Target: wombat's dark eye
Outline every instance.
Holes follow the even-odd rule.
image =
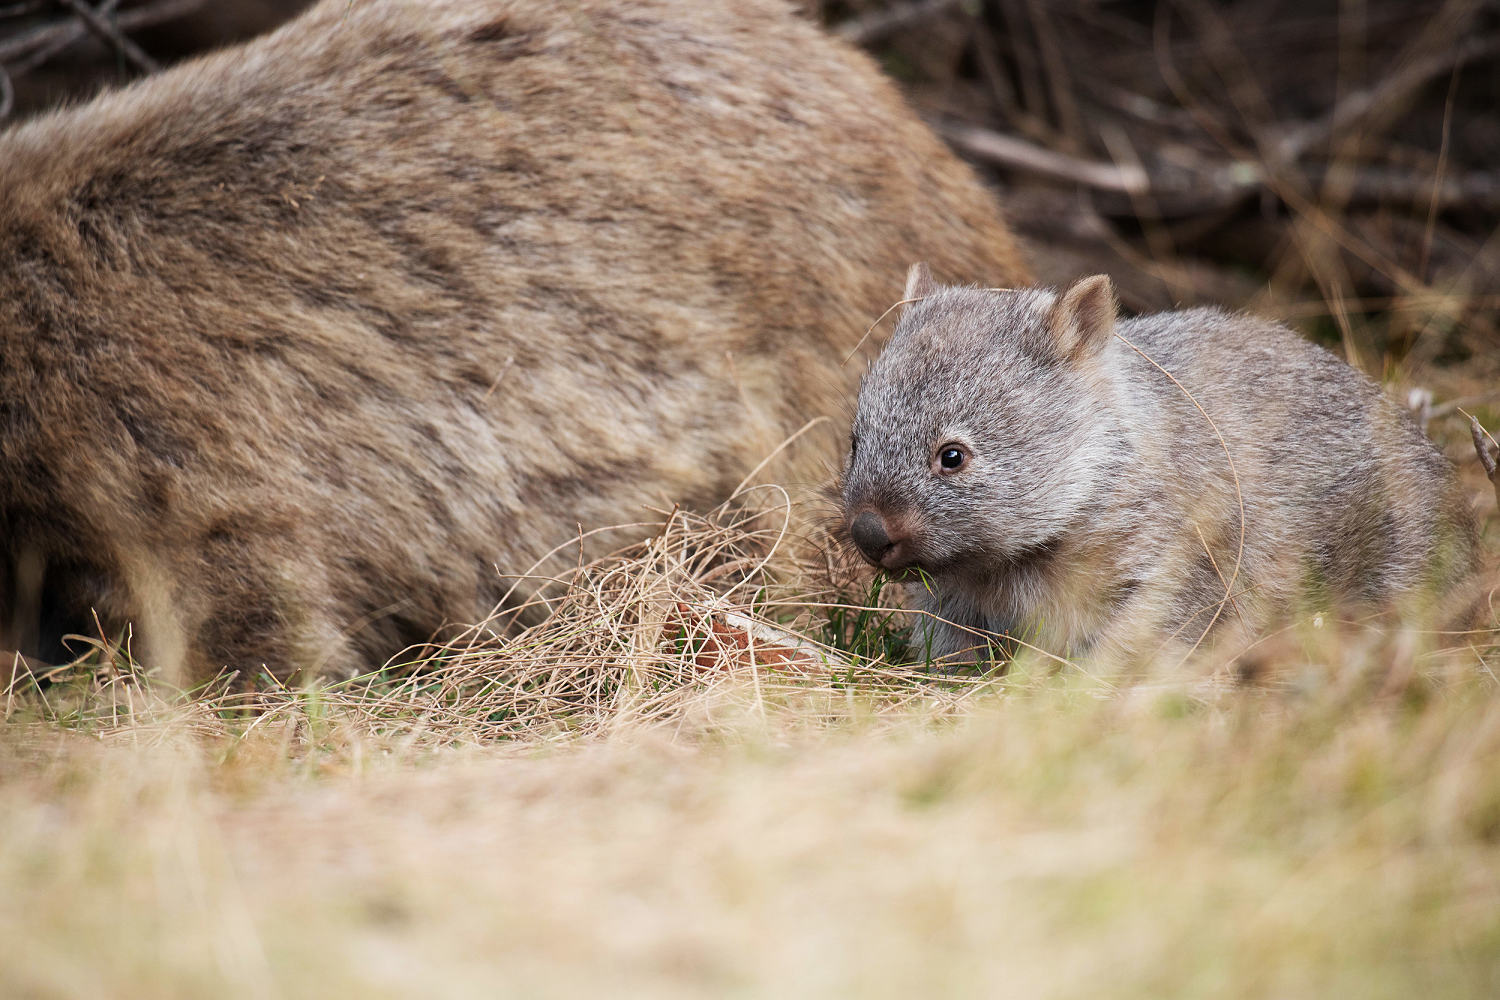
[[[858,445],[858,438],[852,435],[851,435],[849,452],[851,459],[857,455]]]
[[[963,466],[968,457],[965,450],[956,446],[947,446],[940,451],[938,458],[939,464],[943,470],[950,471],[956,470]]]

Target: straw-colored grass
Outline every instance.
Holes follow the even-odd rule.
[[[528,626],[496,618],[381,674],[311,689],[215,687],[183,699],[143,676],[115,651],[8,699],[0,749],[0,996],[113,996],[973,995],[1031,997],[1478,997],[1500,992],[1500,699],[1487,639],[1309,626],[1281,635],[1271,670],[1246,687],[1182,678],[1105,679],[1034,656],[1003,674],[946,675],[891,663],[901,623],[812,545],[791,543],[785,507],[725,509],[707,517],[672,511],[646,541],[561,575],[544,592],[552,614]]]
[[[794,705],[799,714],[833,724],[857,715],[934,717],[955,712],[1005,666],[936,676],[925,664],[906,664],[904,625],[892,608],[880,606],[881,580],[862,587],[849,605],[850,570],[794,527],[792,504],[780,488],[752,488],[708,515],[666,511],[645,540],[557,575],[519,577],[531,596],[505,602],[492,618],[398,658],[376,673],[330,684],[288,687],[270,678],[221,677],[195,692],[172,692],[131,661],[127,641],[90,640],[90,656],[7,691],[6,718],[49,721],[105,737],[162,727],[227,737],[286,718],[305,728],[347,728],[373,740],[397,736],[408,746],[486,745],[500,740],[563,744],[653,726],[700,733]]]

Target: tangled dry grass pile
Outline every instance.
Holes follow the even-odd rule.
[[[111,735],[147,726],[188,724],[206,734],[227,734],[240,725],[267,726],[278,719],[333,720],[376,738],[393,733],[426,747],[485,744],[498,740],[564,744],[646,726],[711,731],[720,715],[767,714],[775,705],[832,722],[862,713],[899,716],[919,705],[922,716],[953,712],[1002,669],[935,678],[924,665],[905,662],[901,624],[890,606],[847,602],[880,599],[879,581],[851,598],[850,570],[828,548],[810,543],[781,487],[752,488],[708,515],[665,510],[645,541],[545,578],[522,576],[529,599],[505,602],[505,611],[400,658],[373,674],[308,688],[285,686],[271,678],[221,677],[195,692],[168,691],[130,658],[129,637],[74,637],[90,654],[35,680],[18,680],[6,693],[6,718],[26,717]]]

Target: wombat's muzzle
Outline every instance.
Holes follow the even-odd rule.
[[[864,557],[871,563],[888,570],[899,569],[909,564],[909,536],[904,532],[892,529],[891,524],[876,512],[867,510],[859,514],[850,524],[850,535]]]

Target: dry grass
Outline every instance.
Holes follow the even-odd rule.
[[[374,741],[398,734],[406,747],[436,748],[510,740],[536,744],[570,743],[655,726],[698,735],[795,705],[797,713],[833,724],[855,715],[936,717],[958,712],[1000,669],[936,677],[924,665],[904,663],[904,631],[898,616],[880,601],[882,582],[857,581],[853,572],[793,522],[793,506],[779,487],[755,487],[708,515],[664,511],[648,539],[558,575],[517,577],[532,596],[441,642],[410,652],[376,673],[336,683],[291,687],[263,678],[222,677],[195,692],[170,691],[131,660],[128,640],[89,639],[90,655],[37,681],[18,682],[6,693],[5,718],[54,723],[108,737],[158,728],[223,737],[290,718],[300,727],[344,727]]]
[[[877,655],[899,637],[888,611],[839,607],[852,584],[811,545],[788,542],[787,511],[728,508],[708,518],[672,512],[651,539],[556,579],[550,617],[527,628],[493,620],[426,654],[426,663],[323,688],[173,696],[115,657],[100,657],[38,691],[12,693],[0,745],[0,996],[680,995],[1295,996],[1492,996],[1500,986],[1500,701],[1490,653],[1440,637],[1327,627],[1288,631],[1254,687],[1101,679],[1033,657],[1004,676],[940,677]]]

